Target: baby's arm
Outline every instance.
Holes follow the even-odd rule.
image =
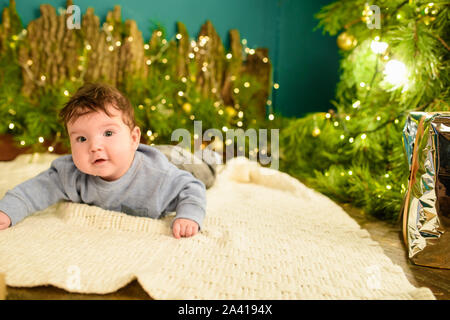
[[[168,176],[165,185],[161,189],[162,204],[164,209],[163,212],[169,212],[176,211],[176,216],[172,225],[172,230],[174,237],[178,238],[183,237],[189,237],[195,235],[200,229],[205,216],[206,198],[206,189],[203,183],[188,172],[183,170],[175,169]]]
[[[7,216],[4,212],[0,211],[0,230],[7,229],[11,224],[11,220],[8,215]]]
[[[46,209],[48,207],[62,200],[69,200],[64,191],[61,181],[60,173],[58,167],[53,165],[56,161],[56,159],[49,169],[30,179],[9,190],[0,201],[0,212],[5,214],[11,222],[6,227],[13,226],[28,216],[35,212]],[[0,215],[4,224],[7,224],[8,222],[4,215]]]

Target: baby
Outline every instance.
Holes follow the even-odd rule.
[[[8,191],[0,202],[0,230],[13,226],[34,212],[42,210],[59,201],[69,201],[98,206],[107,210],[119,211],[135,216],[159,218],[170,212],[177,211],[172,226],[172,232],[175,238],[194,236],[200,229],[205,216],[206,196],[205,185],[188,172],[179,169],[169,162],[161,152],[154,148],[140,143],[141,129],[135,124],[134,111],[128,99],[116,89],[106,85],[90,84],[81,87],[60,112],[70,138],[71,155],[63,156],[53,161],[49,169]]]

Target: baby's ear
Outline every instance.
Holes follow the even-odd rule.
[[[131,136],[133,145],[135,148],[136,150],[138,147],[140,142],[141,134],[140,128],[137,125],[131,132]]]

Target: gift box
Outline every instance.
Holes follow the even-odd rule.
[[[450,112],[437,112],[433,113],[419,112],[412,112],[408,115],[403,132],[403,143],[410,170],[409,180],[402,211],[403,221],[403,237],[407,248],[410,261],[417,265],[440,268],[450,269]]]

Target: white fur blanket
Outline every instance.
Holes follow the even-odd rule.
[[[307,188],[297,180],[284,173],[262,168],[255,163],[243,158],[230,161],[219,175],[214,186],[207,191],[207,214],[202,232],[191,238],[174,239],[169,228],[174,215],[158,220],[131,216],[81,204],[58,204],[27,218],[15,226],[0,232],[0,273],[6,273],[6,282],[9,286],[20,287],[51,285],[73,292],[86,293],[111,293],[136,279],[151,297],[157,299],[435,299],[428,288],[416,288],[409,283],[401,268],[393,264],[377,243],[371,240],[369,235],[337,205],[326,197]],[[13,186],[49,167],[53,155],[22,155],[15,161],[0,163],[0,197]]]

